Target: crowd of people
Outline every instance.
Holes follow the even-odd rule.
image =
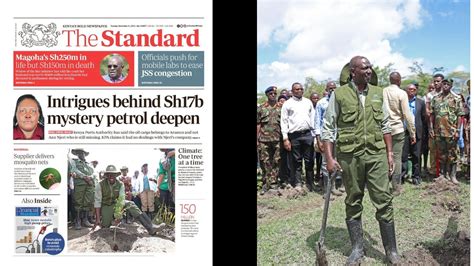
[[[165,155],[160,161],[156,176],[148,173],[148,164],[144,163],[141,167],[141,174],[137,169],[132,177],[128,176],[128,167],[124,166],[118,170],[115,165],[109,165],[103,170],[99,171],[97,167],[99,161],[93,160],[87,163],[86,158],[90,153],[81,148],[77,148],[70,151],[77,158],[68,158],[68,203],[69,219],[74,225],[74,229],[79,230],[83,227],[108,227],[119,224],[120,222],[131,223],[134,218],[148,230],[149,234],[154,235],[163,225],[157,226],[152,222],[160,204],[168,211],[174,213],[175,149],[160,149]]]
[[[335,81],[328,82],[321,98],[317,93],[311,93],[310,99],[303,97],[304,89],[302,83],[292,83],[291,91],[281,90],[279,96],[277,86],[270,86],[265,91],[267,101],[257,107],[257,163],[261,169],[263,184],[259,194],[263,195],[271,190],[284,189],[313,192],[330,184],[332,194],[339,196],[346,192],[346,222],[353,249],[347,261],[349,265],[357,264],[363,256],[362,219],[362,202],[364,191],[368,191],[371,200],[376,209],[376,218],[379,223],[381,235],[387,258],[390,263],[397,263],[401,260],[397,250],[392,199],[403,193],[402,184],[409,179],[409,172],[411,172],[411,184],[420,185],[423,177],[429,181],[444,179],[459,185],[458,165],[469,161],[470,97],[452,92],[453,80],[439,73],[433,76],[426,95],[418,95],[419,84],[413,81],[401,89],[402,77],[397,71],[389,74],[390,85],[384,88],[378,86],[377,77],[369,60],[362,56],[354,56],[343,69],[338,87]],[[340,172],[341,185],[337,189],[335,180],[329,178],[329,173]],[[462,176],[469,182],[469,169]],[[467,81],[468,93],[471,84]],[[428,153],[431,157],[428,167]],[[411,171],[408,166],[411,160]]]

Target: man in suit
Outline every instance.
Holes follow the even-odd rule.
[[[406,87],[406,91],[408,96],[408,101],[410,110],[414,117],[415,126],[416,132],[416,141],[413,145],[406,136],[405,140],[402,153],[402,169],[401,176],[404,177],[408,172],[408,158],[411,154],[412,166],[412,180],[413,184],[418,185],[421,183],[420,170],[420,166],[419,162],[421,150],[421,146],[423,134],[423,128],[427,126],[426,115],[426,111],[425,104],[423,100],[417,97],[417,88],[415,84],[410,84]],[[405,135],[407,136],[410,134],[406,128],[405,131]]]

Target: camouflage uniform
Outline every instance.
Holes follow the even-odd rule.
[[[129,176],[119,176],[119,182],[120,180],[123,184],[125,189],[125,199],[129,201],[133,200],[132,199],[132,192],[131,177]]]
[[[457,126],[458,117],[464,115],[464,112],[460,96],[455,95],[451,93],[444,95],[441,93],[433,98],[431,105],[431,112],[435,115],[434,131],[436,142],[436,146],[439,147],[441,172],[443,174],[448,174],[451,167],[457,163],[457,157],[456,153],[457,145],[457,140],[453,139],[455,132],[459,130]]]
[[[271,184],[276,184],[279,172],[280,156],[281,126],[280,128],[281,104],[277,102],[273,107],[267,102],[259,107],[257,111],[257,125],[260,125],[260,130],[258,133],[258,149],[263,179],[267,187]]]
[[[436,144],[436,139],[431,137],[428,133],[428,139],[429,159],[430,161],[429,174],[433,176],[437,176],[437,160],[439,160],[439,149],[437,145]],[[430,99],[428,98],[430,94],[433,95],[430,102],[430,113],[432,110],[431,105],[432,107],[432,99],[436,96],[440,94],[439,92],[433,91],[427,94],[427,101]]]

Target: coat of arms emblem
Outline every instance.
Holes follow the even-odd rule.
[[[55,23],[51,23],[46,26],[42,24],[37,24],[33,26],[28,23],[24,23],[22,26],[22,30],[17,34],[20,35],[22,39],[21,44],[27,47],[38,46],[42,46],[51,47],[55,46],[59,43],[56,39],[60,34],[60,32],[56,31],[57,27]]]

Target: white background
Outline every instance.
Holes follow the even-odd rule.
[[[0,127],[0,157],[3,183],[0,187],[0,192],[3,197],[3,214],[0,224],[2,228],[2,236],[0,242],[0,247],[3,265],[90,265],[117,263],[117,265],[145,265],[149,263],[164,265],[212,265],[212,123],[211,119],[212,109],[212,6],[211,0],[136,1],[44,1],[22,0],[5,2],[0,10],[0,33],[2,37],[0,43],[0,104],[2,112]],[[13,164],[12,121],[16,100],[21,93],[13,90],[13,72],[14,22],[13,17],[204,17],[206,26],[205,34],[199,35],[206,45],[202,47],[205,52],[205,91],[198,94],[205,99],[206,103],[203,111],[207,116],[201,117],[201,123],[207,126],[201,130],[206,168],[203,185],[207,191],[202,191],[206,199],[205,203],[181,196],[181,202],[196,203],[198,207],[200,222],[200,237],[195,239],[187,239],[180,241],[177,231],[176,253],[168,255],[131,255],[113,254],[96,256],[92,255],[69,255],[61,254],[56,256],[46,255],[14,255],[14,225]],[[155,165],[148,170],[154,174],[161,152],[155,151],[159,156],[147,163]],[[100,156],[91,152],[89,160]],[[179,205],[175,210],[178,217]],[[128,175],[134,174],[131,168]],[[150,147],[151,150],[162,147]],[[122,167],[121,162],[116,167]],[[105,167],[103,161],[100,166]]]

